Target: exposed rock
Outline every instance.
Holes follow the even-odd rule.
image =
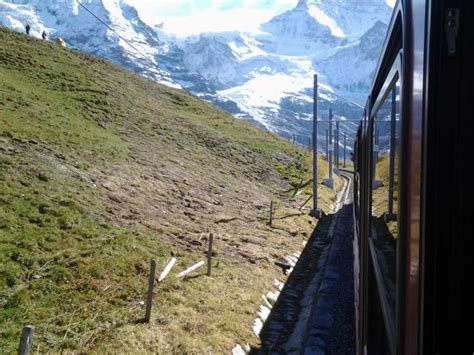
[[[237,220],[237,217],[222,216],[217,218],[215,222],[217,224],[222,223],[226,223]]]
[[[39,180],[46,182],[48,182],[50,178],[49,177],[46,173],[42,172],[39,172],[37,176]]]
[[[109,193],[108,198],[111,200],[117,203],[122,203],[122,199],[118,196],[114,194],[110,194]]]
[[[196,246],[201,246],[203,245],[202,242],[192,239],[194,240],[189,241],[190,244]]]

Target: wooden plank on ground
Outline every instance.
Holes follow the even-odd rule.
[[[201,261],[196,264],[190,267],[177,275],[176,277],[179,278],[183,277],[194,271],[205,264],[205,262],[203,261]]]

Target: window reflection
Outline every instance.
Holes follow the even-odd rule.
[[[380,301],[384,304],[383,309],[385,325],[387,329],[387,334],[392,333],[395,326],[396,288],[396,256],[398,232],[398,200],[400,141],[400,129],[401,125],[400,114],[399,86],[397,82],[390,91],[380,108],[373,117],[372,136],[373,149],[372,194],[372,202],[371,237],[369,243],[371,247],[374,266],[377,270],[377,279]]]
[[[372,213],[374,217],[382,218],[386,225],[392,237],[396,240],[398,233],[397,223],[398,205],[398,191],[399,169],[400,143],[400,129],[398,84],[390,92],[375,117],[373,129],[373,156],[374,162],[372,202]]]

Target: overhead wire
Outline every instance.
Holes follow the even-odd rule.
[[[163,77],[162,70],[158,67],[156,63],[148,58],[148,55],[143,52],[139,49],[130,41],[119,33],[112,27],[102,19],[98,16],[91,10],[83,4],[78,0],[76,0],[76,1],[80,7],[81,7],[96,19],[110,30],[115,33],[118,37],[126,43],[133,49],[141,55],[146,62],[157,69],[159,74]]]
[[[147,54],[146,54],[138,48],[129,40],[122,35],[106,22],[98,16],[91,10],[86,6],[82,4],[80,0],[75,0],[81,8],[82,8],[102,24],[118,36],[122,40],[138,53],[139,53],[146,62],[152,66],[156,68],[161,77],[163,77],[162,71],[155,62],[149,59]],[[334,91],[329,93],[348,102],[364,110],[364,107],[357,103],[347,98],[337,94]],[[352,123],[351,121],[346,123]],[[297,135],[301,135],[298,132]]]
[[[351,100],[346,97],[337,94],[337,93],[329,91],[330,93],[331,94],[350,103],[362,109],[365,109],[365,107]]]

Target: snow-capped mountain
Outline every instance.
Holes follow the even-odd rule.
[[[357,40],[348,44],[339,47],[335,54],[325,59],[320,60],[316,59],[313,60],[313,66],[318,69],[324,74],[328,84],[343,96],[362,103],[366,98],[369,90],[373,74],[380,52],[388,25],[378,20],[372,27]]]
[[[87,8],[83,7],[76,0],[9,0],[0,2],[0,22],[7,26],[19,31],[24,31],[26,22],[30,24],[32,35],[39,37],[44,29],[51,38],[62,37],[68,45],[110,60],[137,72],[146,74],[155,79],[168,84],[174,84],[167,72],[160,70],[154,58],[160,51],[160,42],[155,31],[144,23],[140,18],[135,8],[120,0],[97,0],[83,1]],[[92,16],[91,12],[105,22],[102,23]]]
[[[308,55],[327,52],[339,45],[343,34],[337,27],[328,17],[324,22],[319,21],[317,15],[316,6],[310,6],[306,0],[300,0],[295,8],[284,13],[276,16],[268,22],[261,25],[261,29],[264,33],[259,38],[263,47],[267,52],[284,55],[297,56]]]
[[[197,34],[183,39],[179,39],[163,31],[163,26],[150,27],[141,20],[137,11],[123,0],[50,0],[0,0],[0,23],[23,32],[25,23],[30,23],[33,35],[39,36],[44,29],[53,37],[62,37],[68,45],[108,59],[129,69],[169,85],[183,88],[213,103],[238,117],[252,121],[265,128],[288,137],[295,135],[300,143],[307,144],[311,133],[313,73],[319,72],[320,81],[319,107],[322,115],[326,115],[326,109],[332,107],[336,115],[352,118],[359,118],[362,110],[350,100],[363,103],[369,87],[391,14],[391,8],[382,0],[299,0],[295,7],[262,24],[258,33],[225,32]],[[347,124],[346,129],[353,131],[356,125]]]
[[[234,53],[229,44],[234,39],[230,36],[221,35],[216,37],[211,34],[200,36],[195,42],[191,41],[183,47],[184,52],[183,61],[187,69],[198,72],[206,78],[216,84],[217,86],[226,87],[235,85],[242,81],[242,74],[238,67],[238,58]]]
[[[326,108],[332,107],[336,115],[357,119],[361,114],[361,108],[351,101],[364,104],[390,19],[391,9],[383,0],[357,1],[345,1],[343,7],[340,0],[299,0],[296,7],[277,16],[261,26],[261,31],[256,34],[234,32],[202,34],[188,38],[178,44],[185,53],[185,65],[205,77],[217,90],[217,97],[229,100],[237,105],[230,112],[243,118],[253,118],[267,128],[285,136],[291,136],[296,133],[299,143],[306,144],[311,131],[313,73],[320,73],[320,103],[321,115],[327,115]],[[348,123],[346,129],[354,131],[355,125]],[[347,6],[354,7],[353,14]],[[364,6],[370,11],[364,12]]]
[[[351,40],[357,39],[370,29],[377,21],[388,23],[392,12],[391,7],[387,5],[386,0],[302,0],[307,3],[310,9],[320,23],[325,23],[341,36],[347,37]]]

